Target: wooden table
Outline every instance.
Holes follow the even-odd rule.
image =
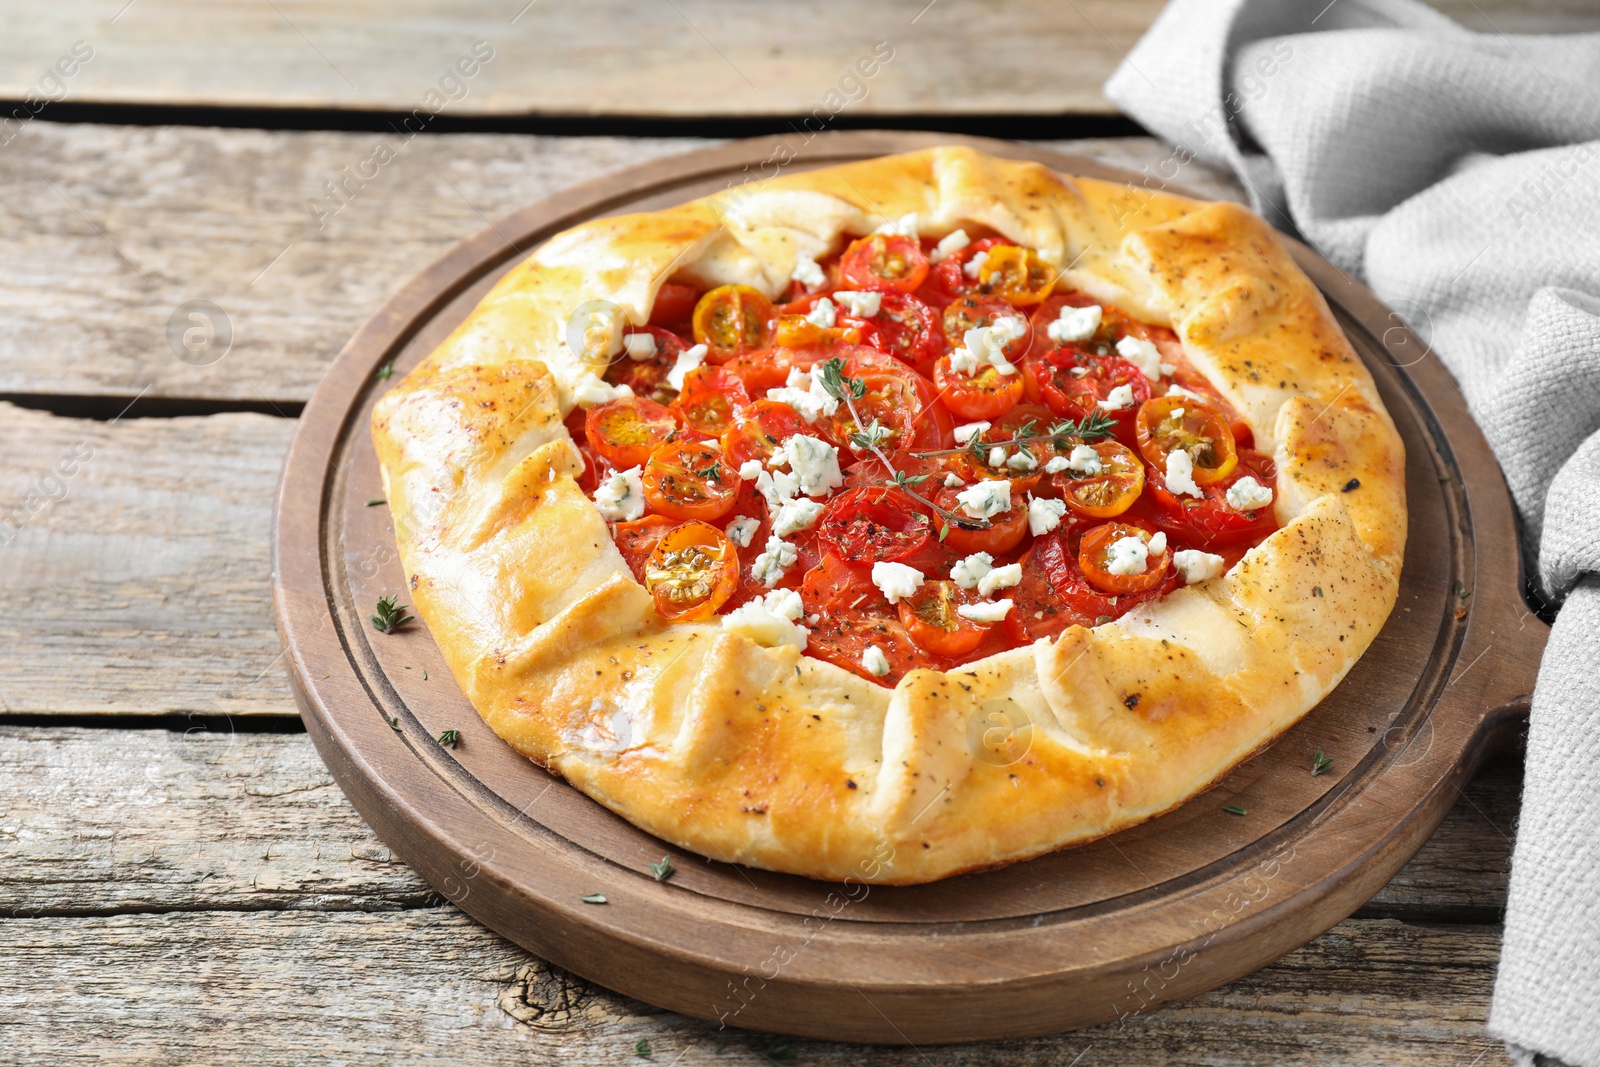
[[[763,115],[803,115],[889,14],[855,25],[843,0],[810,3],[775,30],[754,8],[680,1],[676,15],[633,18],[617,3],[582,8],[484,4],[441,21],[420,5],[289,3],[189,10],[173,0],[81,0],[8,14],[0,52],[0,96],[20,101],[79,39],[95,49],[40,117],[0,131],[0,695],[0,1061],[423,1063],[449,1056],[464,1062],[937,1064],[1274,1063],[1313,1053],[1324,1061],[1474,1064],[1502,1056],[1485,1031],[1521,774],[1514,762],[1492,766],[1467,788],[1439,833],[1392,883],[1351,919],[1264,971],[1186,1004],[1081,1033],[979,1047],[882,1050],[769,1038],[666,1014],[553,969],[469,921],[392,857],[349,807],[311,749],[289,697],[269,605],[268,523],[272,491],[300,409],[332,355],[387,294],[454,242],[503,213],[586,177],[707,142],[681,135],[783,128]],[[1123,130],[1095,88],[1160,4],[1050,3],[918,2],[894,13],[903,41],[881,85],[848,120],[1068,137],[1085,130]],[[494,131],[418,137],[331,213],[325,184],[365,159],[455,58],[483,38],[500,42],[472,88],[434,127]],[[1463,2],[1468,21],[1509,30],[1593,26],[1592,10]],[[1166,156],[1157,141],[1132,136],[1050,143],[1135,168]],[[1023,77],[998,79],[948,39],[963,25],[983,28]],[[182,346],[191,301],[211,302],[212,346],[196,354]],[[1181,180],[1204,193],[1239,197],[1230,179],[1192,164]],[[1067,69],[1038,42],[1058,39],[1077,60]],[[740,69],[763,71],[759,86],[739,91]],[[593,128],[654,136],[561,136]],[[208,120],[276,128],[204,128]]]

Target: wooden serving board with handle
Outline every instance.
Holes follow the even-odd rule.
[[[459,245],[398,292],[349,341],[308,405],[285,463],[275,522],[275,607],[308,731],[343,790],[385,841],[444,895],[494,930],[558,965],[641,1000],[723,1024],[818,1038],[916,1044],[1027,1036],[1121,1019],[1226,983],[1309,941],[1360,906],[1400,869],[1432,832],[1485,755],[1519,729],[1548,628],[1525,607],[1513,510],[1498,467],[1448,372],[1390,309],[1307,247],[1290,242],[1298,262],[1321,288],[1371,371],[1406,443],[1410,531],[1399,602],[1380,636],[1336,691],[1274,745],[1174,812],[1103,840],[1005,868],[911,888],[834,885],[704,860],[649,836],[516,754],[489,730],[453,683],[425,627],[376,636],[366,619],[378,597],[407,591],[386,507],[367,427],[373,402],[388,386],[380,367],[403,375],[455,328],[501,275],[544,239],[589,217],[665,207],[745,181],[773,154],[774,140],[756,139],[688,153],[580,185],[515,213]],[[1065,173],[1139,182],[1139,175],[1023,144],[913,133],[848,132],[816,135],[789,166],[800,170],[959,141],[1001,156],[1035,159]],[[650,868],[666,856],[676,872],[663,883]],[[1323,775],[1310,772],[1318,749],[1334,761]],[[460,731],[456,748],[435,741],[446,730]]]

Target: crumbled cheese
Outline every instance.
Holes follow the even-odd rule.
[[[1163,532],[1158,532],[1150,537],[1147,543],[1148,552],[1152,555],[1160,555],[1166,551],[1167,547],[1167,535]]]
[[[792,645],[804,652],[808,642],[808,631],[797,623],[804,610],[802,598],[794,590],[776,590],[757,597],[724,615],[721,624],[724,629],[744,636],[763,646],[772,647]]]
[[[874,645],[869,645],[863,652],[860,660],[862,667],[875,677],[882,677],[888,674],[891,668],[888,659],[881,649]]]
[[[946,475],[943,483],[946,487],[957,488],[964,487],[966,483],[955,472],[951,472]]]
[[[1127,576],[1143,574],[1147,568],[1149,549],[1145,540],[1136,536],[1125,536],[1112,543],[1108,548],[1105,569],[1110,575]]]
[[[1018,471],[1029,471],[1039,467],[1039,461],[1025,448],[1019,448],[1017,452],[1006,459],[1005,464],[1008,468]]]
[[[958,605],[957,615],[975,622],[994,623],[1002,621],[1013,607],[1014,601],[1010,599],[1002,599],[997,601]]]
[[[1100,408],[1109,411],[1125,410],[1134,406],[1135,401],[1131,385],[1124,384],[1115,387],[1111,390],[1106,399],[1097,402]]]
[[[992,467],[998,467],[1003,466],[1006,460],[1006,456],[1004,448],[998,445],[991,447],[988,453],[987,460],[987,464]]]
[[[833,294],[834,299],[853,316],[859,318],[872,318],[878,315],[881,309],[882,293],[841,290]]]
[[[935,247],[929,257],[931,262],[936,264],[968,246],[972,241],[964,229],[957,229],[940,240]]]
[[[1273,491],[1268,487],[1261,485],[1254,477],[1246,475],[1229,487],[1226,494],[1226,500],[1229,506],[1238,511],[1248,511],[1260,509],[1272,503]]]
[[[1182,575],[1186,584],[1194,584],[1217,577],[1223,573],[1224,557],[1197,550],[1184,549],[1174,553],[1173,562]]]
[[[1020,583],[1022,576],[1021,563],[1013,563],[1008,565],[992,569],[979,580],[978,592],[981,597],[988,597],[998,590],[1013,587]]]
[[[697,344],[680,352],[673,368],[668,372],[667,383],[671,388],[679,390],[683,388],[686,374],[702,365],[708,352],[707,345]]]
[[[749,481],[757,479],[764,469],[762,462],[758,459],[750,459],[741,464],[738,471],[741,480]]]
[[[1069,469],[1076,473],[1091,477],[1100,475],[1104,468],[1098,453],[1093,447],[1086,444],[1076,444],[1067,458],[1067,465]]]
[[[1032,498],[1029,504],[1029,530],[1035,537],[1040,536],[1051,531],[1060,525],[1068,508],[1064,501],[1048,498]]]
[[[786,386],[769,389],[766,394],[766,398],[789,406],[808,424],[814,424],[820,416],[831,414],[827,404],[823,402],[810,390]],[[835,409],[838,403],[829,399]]]
[[[972,437],[985,431],[991,427],[991,423],[987,421],[980,421],[956,426],[953,431],[953,436],[956,443],[963,446],[969,443]]]
[[[1173,420],[1180,420],[1184,417],[1186,409],[1182,407],[1176,407],[1171,410],[1168,417]]]
[[[1044,469],[1047,474],[1051,474],[1058,473],[1069,468],[1069,458],[1057,455],[1051,458],[1045,465]]]
[[[727,525],[725,531],[731,542],[741,548],[748,548],[760,526],[759,520],[746,516],[738,516]]]
[[[623,347],[628,357],[634,361],[645,361],[656,356],[658,349],[656,339],[652,334],[640,332],[626,335],[623,340]]]
[[[640,465],[625,470],[613,472],[596,490],[594,501],[602,516],[610,522],[632,521],[642,517],[645,507]]]
[[[1102,320],[1103,310],[1098,304],[1085,307],[1062,306],[1056,320],[1048,324],[1046,331],[1049,339],[1058,343],[1078,342],[1091,338],[1099,328]]]
[[[993,556],[986,552],[977,552],[957,561],[950,570],[950,577],[961,589],[975,589],[981,580],[992,570]]]
[[[891,562],[875,562],[871,571],[871,580],[892,604],[915,593],[925,580],[921,572],[907,565]]]
[[[1148,380],[1155,381],[1161,377],[1161,363],[1157,347],[1149,341],[1130,336],[1125,336],[1116,343],[1116,350],[1119,356],[1135,364]]]
[[[1175,364],[1160,362],[1159,367],[1160,373],[1164,376],[1169,376],[1176,372],[1177,368]]]
[[[1168,491],[1176,495],[1186,495],[1201,499],[1204,495],[1193,479],[1193,459],[1187,452],[1180,449],[1168,454],[1165,466],[1165,481]]]
[[[766,543],[764,551],[756,557],[751,566],[751,573],[753,578],[769,588],[775,586],[783,577],[785,573],[798,559],[798,548],[772,535]]]
[[[783,471],[763,471],[755,478],[755,487],[767,502],[770,510],[775,510],[794,498],[799,490],[799,481],[793,474]]]
[[[1168,389],[1165,395],[1169,397],[1177,396],[1195,400],[1204,401],[1204,398],[1197,394],[1176,384],[1171,384]]]
[[[1010,510],[1011,505],[1010,492],[1010,482],[1007,478],[997,480],[984,480],[956,494],[956,498],[967,515],[976,518],[988,518],[996,514]]]
[[[988,251],[979,251],[963,267],[963,273],[967,278],[976,280],[989,255]]]
[[[805,317],[810,323],[820,328],[829,329],[835,327],[837,320],[835,304],[827,297],[822,297],[813,306]]]
[[[872,232],[879,234],[904,236],[914,239],[918,237],[919,225],[918,213],[913,212],[904,215],[895,221],[881,225]]]
[[[801,434],[789,438],[780,449],[776,450],[772,462],[776,466],[780,461],[787,464],[797,480],[801,491],[807,496],[817,496],[844,485],[844,479],[839,466],[837,448],[816,438]]]
[[[1005,352],[1006,346],[1026,335],[1027,324],[1024,319],[1014,316],[999,316],[990,325],[967,330],[961,347],[954,350],[949,355],[951,369],[972,376],[987,366],[992,366],[1003,375],[1015,374],[1018,370],[1008,359]]]
[[[572,392],[574,401],[577,405],[586,409],[615,399],[634,396],[633,390],[626,384],[612,386],[591,372],[583,372],[574,383]]]
[[[826,281],[826,274],[812,256],[804,255],[798,255],[791,273],[791,280],[797,282],[808,289],[815,289],[821,287]]]
[[[1069,374],[1075,378],[1082,378],[1087,376],[1090,372],[1089,367],[1079,366],[1069,367]]]
[[[805,499],[797,499],[782,504],[772,515],[773,533],[780,537],[785,537],[811,527],[817,521],[824,509],[824,505],[816,501]]]

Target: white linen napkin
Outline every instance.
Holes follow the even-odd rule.
[[[1600,431],[1600,34],[1529,36],[1474,33],[1411,0],[1173,0],[1112,76],[1104,91],[1122,109],[1176,146],[1170,159],[1148,171],[1147,184],[1183,183],[1182,169],[1193,157],[1232,168],[1250,191],[1255,208],[1279,227],[1302,235],[1401,314],[1455,375],[1505,471],[1520,516],[1529,566],[1546,598],[1561,604],[1534,693],[1523,804],[1514,855],[1502,954],[1489,1025],[1518,1063],[1600,1064]]]

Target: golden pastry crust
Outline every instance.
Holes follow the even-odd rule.
[[[1265,223],[1245,209],[1058,175],[1042,166],[946,147],[778,178],[664,211],[596,220],[556,236],[508,274],[440,348],[377,404],[372,429],[414,602],[468,698],[502,739],[648,832],[709,857],[820,878],[912,884],[1018,860],[1125,828],[1182,803],[1291,726],[1337,684],[1381,628],[1396,599],[1406,527],[1402,445],[1369,377],[1319,293]],[[801,253],[821,258],[855,236],[914,211],[924,237],[983,226],[1068,266],[1059,282],[1177,331],[1189,358],[1249,422],[1259,448],[1276,454],[1278,529],[1222,578],[1182,589],[1110,623],[990,657],[948,673],[914,670],[892,691],[789,647],[765,648],[710,623],[664,624],[624,563],[598,511],[573,480],[583,465],[562,420],[585,366],[564,343],[566,321],[581,302],[606,298],[643,324],[661,281],[742,282],[776,294]]]

